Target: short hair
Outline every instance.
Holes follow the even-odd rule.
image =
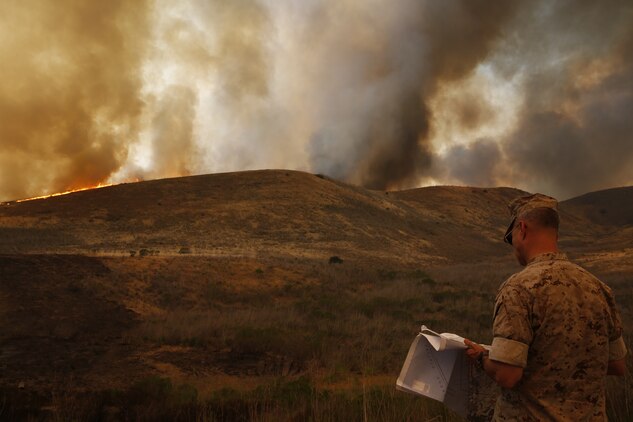
[[[551,208],[545,207],[539,207],[531,210],[521,217],[521,219],[537,223],[540,226],[544,228],[554,228],[558,233],[559,227],[560,219],[557,211]]]

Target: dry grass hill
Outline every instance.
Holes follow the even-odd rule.
[[[219,256],[289,256],[319,258],[332,254],[406,260],[413,262],[462,261],[506,253],[508,249],[498,242],[508,221],[505,203],[522,192],[509,188],[430,187],[399,192],[371,191],[318,176],[294,171],[254,171],[178,178],[119,185],[40,200],[6,203],[0,207],[0,253],[73,253],[93,255],[125,255],[145,249],[149,252],[170,255],[188,252],[196,255]],[[563,203],[563,240],[572,248],[595,242],[595,234],[618,233],[619,229],[632,225],[633,191],[630,187],[584,195]]]
[[[496,254],[504,251],[497,242],[507,218],[504,204],[520,192],[510,189],[431,188],[404,192],[375,192],[305,173],[285,171],[255,171],[162,180],[114,186],[47,199],[5,205],[0,208],[1,228],[0,253],[73,253],[97,255],[126,255],[143,249],[164,255],[173,255],[182,252],[211,256],[295,256],[299,258],[326,258],[331,254],[417,261],[448,260],[460,255],[475,258],[479,253]],[[467,247],[461,253],[446,248],[455,232],[462,231]]]
[[[431,187],[395,192],[370,191],[317,175],[291,171],[255,171],[168,179],[120,185],[44,199],[0,204],[0,404],[0,419],[22,418],[140,420],[170,419],[193,420],[359,420],[364,413],[377,420],[423,420],[438,416],[455,419],[440,406],[394,392],[393,383],[413,335],[421,323],[488,342],[491,306],[497,285],[517,268],[508,246],[500,242],[508,220],[506,203],[523,192],[510,188]],[[633,187],[591,193],[561,203],[561,245],[572,257],[600,275],[616,292],[628,332],[633,322],[633,290],[630,285],[633,268]],[[633,388],[619,384],[613,387],[611,418],[623,421],[618,403],[630,400]]]

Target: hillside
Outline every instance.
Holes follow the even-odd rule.
[[[570,199],[563,202],[563,207],[571,213],[585,218],[594,224],[617,227],[633,226],[633,187],[623,187],[588,193],[575,198]]]
[[[114,186],[45,199],[0,204],[0,403],[0,419],[29,419],[25,416],[53,412],[52,419],[159,420],[182,399],[180,387],[210,401],[215,420],[248,420],[244,417],[221,416],[240,408],[244,415],[276,406],[287,382],[309,379],[301,400],[313,403],[315,391],[327,390],[328,403],[340,396],[341,409],[358,416],[356,395],[364,399],[366,385],[386,396],[373,402],[378,410],[393,405],[392,413],[410,409],[417,417],[403,415],[397,420],[427,420],[438,416],[443,410],[410,397],[393,395],[393,382],[414,333],[421,323],[487,341],[496,286],[517,268],[509,247],[501,242],[508,220],[506,203],[523,192],[510,188],[431,187],[395,192],[371,191],[315,175],[291,171],[254,171],[169,179]],[[561,203],[561,242],[574,258],[612,284],[624,308],[624,326],[631,327],[633,294],[629,281],[633,266],[630,187],[590,194]],[[168,409],[142,401],[167,388],[164,379],[174,384],[174,397],[157,396]],[[119,392],[106,398],[79,400],[77,394],[101,394],[105,391]],[[146,409],[143,417],[126,409]],[[119,412],[114,419],[102,412]]]
[[[178,178],[119,185],[61,196],[0,206],[0,253],[69,253],[125,256],[142,251],[170,255],[186,252],[209,256],[285,256],[320,259],[335,255],[358,256],[420,262],[462,261],[506,254],[507,250],[499,240],[508,221],[506,203],[522,192],[509,188],[430,187],[399,192],[371,191],[310,174],[292,171],[253,171]],[[592,237],[597,227],[600,233],[628,224],[633,211],[628,189],[591,194],[563,203],[563,240],[571,239],[567,246],[573,247]],[[604,209],[618,211],[618,218],[604,218]]]

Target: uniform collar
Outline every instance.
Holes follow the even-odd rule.
[[[528,266],[536,263],[541,262],[555,260],[566,260],[568,259],[566,254],[562,252],[547,252],[549,253],[545,253],[535,256],[528,264]]]

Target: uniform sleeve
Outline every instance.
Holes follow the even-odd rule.
[[[493,325],[493,340],[489,357],[493,360],[525,368],[527,363],[528,349],[533,337],[533,333],[530,321],[531,305],[531,298],[527,291],[509,280],[501,288],[496,298]]]
[[[627,349],[622,336],[622,326],[621,317],[616,305],[614,297],[610,289],[607,289],[606,295],[609,308],[610,317],[609,334],[609,361],[619,360],[625,357],[627,353]]]

